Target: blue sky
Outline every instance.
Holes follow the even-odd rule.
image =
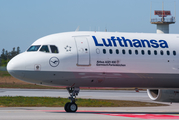
[[[20,47],[21,52],[25,51],[33,42],[39,38],[50,34],[62,32],[74,31],[80,25],[80,31],[104,31],[107,27],[107,31],[114,32],[121,32],[156,33],[156,25],[150,24],[150,7],[152,1],[152,18],[158,17],[153,15],[155,10],[162,10],[162,1],[164,2],[164,10],[171,10],[172,15],[174,15],[174,0],[4,0],[0,0],[0,53],[4,47],[7,51],[11,51],[13,47]],[[170,26],[170,33],[179,34],[179,12],[176,12],[176,23]],[[176,0],[176,11],[178,11],[179,5],[179,1]]]

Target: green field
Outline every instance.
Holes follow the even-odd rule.
[[[10,76],[8,77],[12,76],[6,71],[0,71],[0,77]]]
[[[58,97],[59,98],[45,97],[24,97],[20,96],[14,97],[4,96],[6,97],[0,97],[0,107],[64,107],[64,105],[68,102],[70,102],[70,100],[66,98],[62,98]],[[83,99],[79,98],[76,103],[77,103],[79,107],[142,107],[159,106],[165,106],[164,104],[152,103],[143,102],[131,101],[112,100],[105,100],[87,99]]]

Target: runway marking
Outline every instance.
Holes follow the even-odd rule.
[[[100,114],[113,116],[128,117],[134,118],[149,119],[179,119],[179,116],[169,115],[154,114],[108,114],[98,113]]]
[[[128,113],[130,114],[125,114],[116,112],[112,112],[112,113],[108,111],[95,111],[83,110],[79,110],[75,113],[81,113],[79,112],[84,113],[88,113],[92,112],[90,113],[94,114],[107,115],[112,116],[127,117],[133,118],[148,119],[179,119],[179,116],[172,115],[160,114],[132,114]],[[63,110],[35,110],[35,111],[50,112],[58,112],[56,113],[60,112],[58,113],[62,112],[65,113],[65,111]]]

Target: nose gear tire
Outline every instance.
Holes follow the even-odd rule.
[[[77,104],[76,103],[72,103],[68,102],[69,103],[66,103],[64,108],[66,112],[76,112],[78,108]]]

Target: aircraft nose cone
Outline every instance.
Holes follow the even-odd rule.
[[[22,79],[24,76],[23,71],[22,73],[23,66],[19,61],[18,59],[20,58],[17,56],[15,57],[8,62],[7,67],[7,71],[8,71],[10,75],[18,79]]]
[[[12,70],[15,70],[16,66],[16,64],[15,64],[13,59],[9,61],[7,65],[7,70],[8,72]]]

